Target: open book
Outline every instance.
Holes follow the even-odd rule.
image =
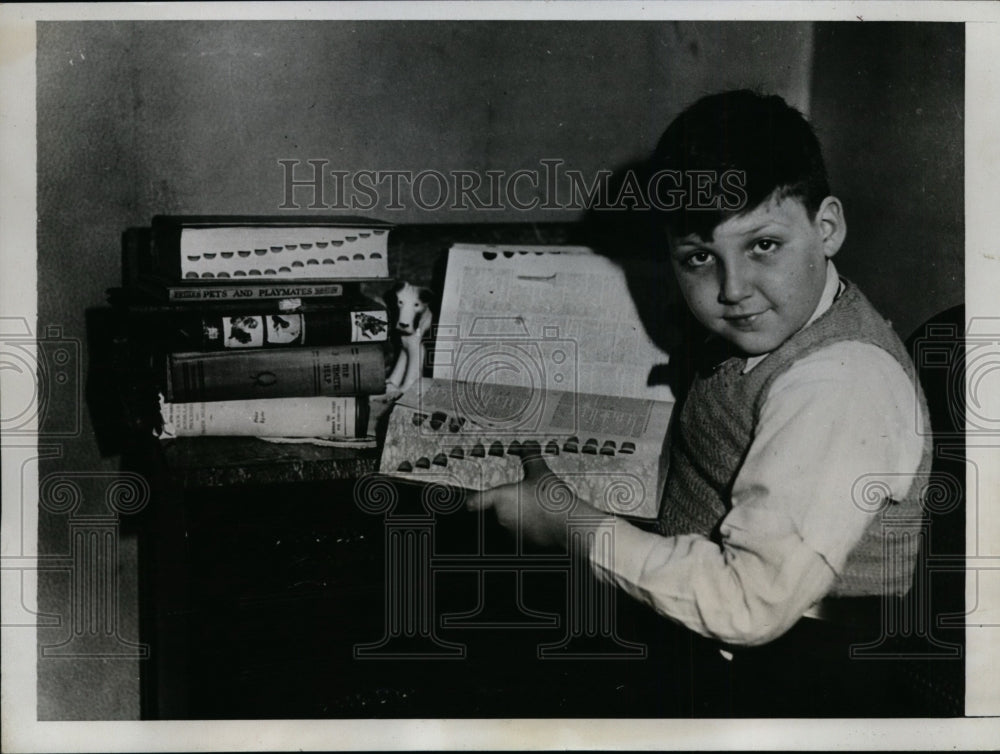
[[[578,496],[601,509],[638,518],[656,517],[665,477],[664,443],[673,402],[669,387],[647,385],[651,370],[669,358],[651,342],[639,318],[622,271],[613,262],[582,247],[454,245],[450,251],[434,349],[434,379],[423,379],[400,399],[391,416],[381,462],[382,472],[423,481],[480,490],[522,479],[520,451],[525,442],[538,442],[551,467]]]

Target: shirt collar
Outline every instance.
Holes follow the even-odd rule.
[[[841,293],[842,285],[832,260],[827,260],[826,279],[824,288],[816,308],[811,316],[800,330],[806,328],[826,312]],[[751,370],[768,356],[770,352],[748,358],[743,370],[744,374]]]

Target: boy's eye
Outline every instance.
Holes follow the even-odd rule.
[[[712,256],[710,253],[703,251],[698,251],[684,258],[684,265],[688,267],[695,268],[704,266],[712,261]]]
[[[778,247],[778,242],[772,239],[760,239],[755,242],[753,249],[755,251],[765,253],[773,251]]]

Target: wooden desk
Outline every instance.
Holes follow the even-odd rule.
[[[143,639],[153,649],[143,677],[145,717],[158,719],[300,717],[569,717],[691,714],[690,691],[677,681],[687,648],[670,644],[670,662],[647,640],[662,635],[662,624],[651,613],[623,600],[602,603],[614,609],[613,637],[591,627],[576,631],[567,601],[571,570],[565,554],[523,555],[489,516],[479,518],[460,507],[428,514],[421,486],[396,484],[393,509],[376,508],[355,483],[373,480],[376,453],[269,445],[257,440],[214,439],[177,440],[145,451],[154,499],[140,546],[143,565]],[[422,541],[435,566],[427,558],[400,581],[398,567],[415,541]],[[399,625],[410,620],[422,621],[423,630]]]
[[[354,480],[376,470],[377,452],[275,444],[249,438],[191,438],[171,441],[160,446],[154,442],[137,446],[126,462],[149,478],[153,499],[146,518],[140,522],[140,588],[142,640],[151,646],[151,659],[143,665],[143,717],[165,719],[205,716],[198,709],[205,704],[197,686],[204,669],[210,669],[212,648],[203,643],[219,640],[204,627],[238,620],[246,600],[282,590],[257,574],[258,584],[252,585],[243,558],[253,550],[247,539],[260,541],[270,521],[276,533],[287,519],[289,532],[312,526],[319,542],[340,526],[339,540],[353,543],[335,550],[349,559],[344,565],[356,574],[358,564],[350,562],[365,534],[357,526],[366,524],[373,527],[369,535],[378,535],[377,526],[353,514],[350,495]],[[278,533],[271,541],[272,549],[297,545]]]

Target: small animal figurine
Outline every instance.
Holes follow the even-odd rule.
[[[399,337],[400,347],[395,366],[387,381],[386,389],[387,395],[405,393],[416,381],[420,376],[425,359],[425,351],[424,340],[430,331],[433,323],[433,313],[430,306],[432,292],[428,289],[403,282],[395,288],[397,311],[396,333]]]

